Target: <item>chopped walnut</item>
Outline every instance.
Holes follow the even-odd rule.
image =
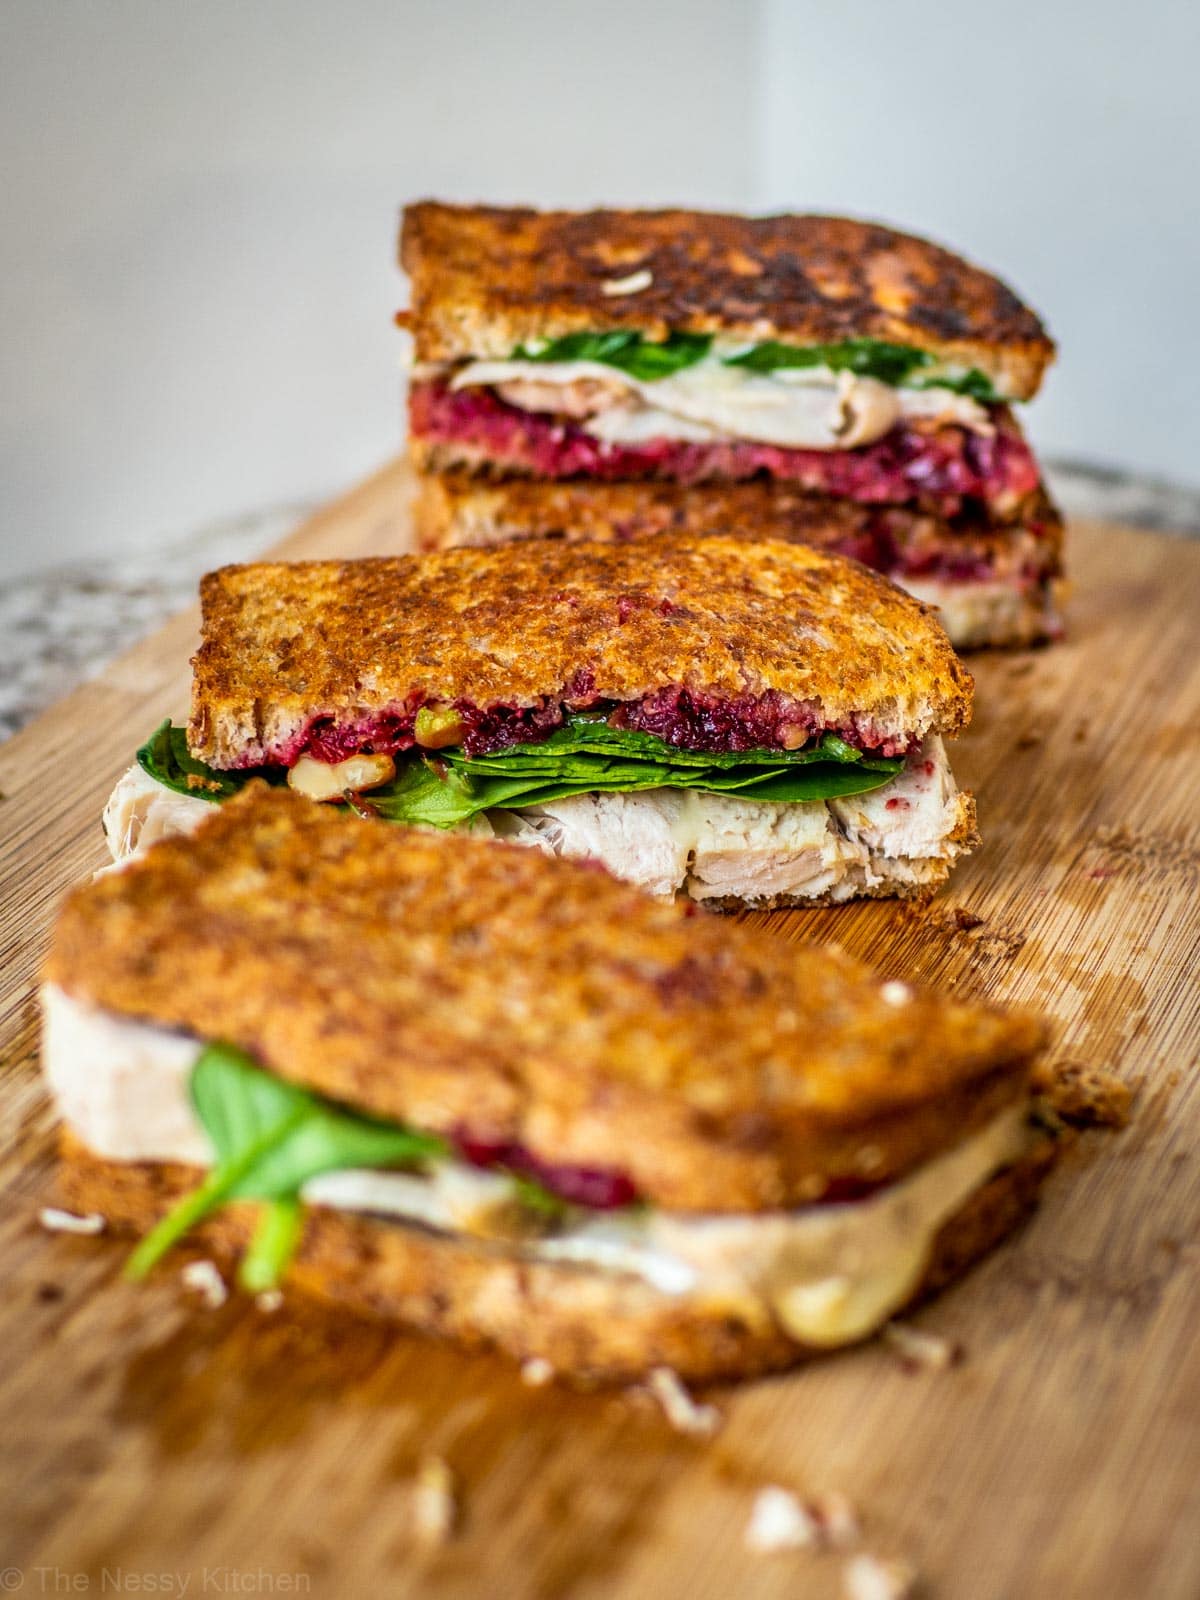
[[[1114,1073],[1105,1068],[1076,1061],[1067,1060],[1040,1064],[1034,1075],[1034,1087],[1055,1114],[1068,1122],[1084,1126],[1124,1127],[1130,1119],[1133,1089]]]

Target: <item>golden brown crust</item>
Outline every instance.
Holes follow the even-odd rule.
[[[524,706],[567,699],[582,675],[599,698],[624,703],[676,684],[726,700],[775,693],[816,707],[827,727],[869,726],[882,738],[954,731],[969,717],[972,683],[932,612],[857,564],[784,541],[668,534],[645,546],[530,541],[502,549],[461,549],[423,556],[226,567],[202,582],[203,641],[194,666],[189,744],[197,756],[217,767],[259,764],[294,746],[315,717],[352,724],[379,714],[409,713],[426,700]]]
[[[520,1141],[547,1162],[622,1169],[645,1197],[671,1209],[751,1210],[814,1198],[827,1179],[855,1176],[881,1180],[909,1169],[1023,1095],[1042,1034],[1035,1020],[884,983],[838,949],[795,945],[680,905],[655,901],[593,867],[549,858],[511,844],[393,829],[252,784],[188,837],[166,840],[122,871],[78,888],[64,904],[45,975],[72,995],[118,1014],[236,1043],[280,1075],[362,1109],[423,1128]]]
[[[507,356],[522,342],[585,330],[634,328],[657,340],[677,331],[806,344],[868,338],[913,345],[943,361],[985,371],[1004,398],[1026,399],[1035,394],[1055,348],[1036,315],[996,278],[935,244],[867,221],[825,216],[750,217],[679,210],[560,212],[424,202],[406,208],[399,255],[412,281],[411,326],[421,362]],[[652,281],[635,293],[612,293],[611,285],[648,270]]]
[[[474,1348],[493,1347],[521,1361],[542,1359],[569,1380],[634,1380],[656,1367],[669,1367],[689,1381],[743,1378],[789,1367],[813,1354],[769,1319],[754,1322],[656,1291],[636,1278],[559,1264],[525,1262],[482,1245],[405,1225],[309,1207],[300,1252],[289,1273],[288,1286],[355,1314],[382,1318]],[[142,1234],[198,1179],[195,1168],[106,1162],[66,1135],[59,1183],[63,1201],[75,1210],[103,1214],[113,1232]],[[1023,1161],[998,1175],[972,1196],[938,1234],[917,1300],[941,1288],[1002,1239],[1032,1207],[1053,1152],[1045,1140]],[[246,1247],[254,1219],[253,1207],[229,1207],[206,1222],[191,1236],[194,1243],[230,1263]]]

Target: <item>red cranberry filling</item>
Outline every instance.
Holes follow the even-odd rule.
[[[638,1200],[637,1191],[628,1175],[616,1169],[545,1162],[518,1142],[489,1139],[461,1131],[454,1140],[458,1153],[472,1165],[485,1169],[499,1168],[533,1180],[565,1202],[595,1210],[611,1210],[631,1205]]]
[[[487,388],[452,390],[443,382],[421,382],[410,388],[410,427],[414,438],[464,446],[489,460],[548,478],[589,477],[598,479],[669,478],[684,482],[739,480],[765,475],[863,503],[922,505],[952,516],[972,501],[1010,508],[1037,489],[1040,476],[1033,454],[1004,406],[993,408],[994,433],[986,437],[957,426],[929,427],[900,425],[872,444],[846,450],[789,449],[738,439],[691,442],[657,438],[635,445],[615,445],[595,438],[573,422],[512,407]]]

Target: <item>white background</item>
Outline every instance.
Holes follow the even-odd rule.
[[[455,3],[288,0],[0,0],[0,577],[78,556],[157,546],[214,518],[337,490],[393,452],[401,430],[395,234],[399,204],[416,195],[556,203],[629,202],[830,209],[877,216],[934,235],[1009,277],[1046,317],[1064,352],[1030,420],[1044,452],[1200,481],[1199,324],[1193,302],[1200,284],[1200,7],[1187,0],[946,6],[942,0],[635,2],[631,0],[459,0]]]

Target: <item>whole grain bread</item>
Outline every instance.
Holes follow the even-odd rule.
[[[1037,316],[1000,280],[931,242],[870,222],[840,217],[792,215],[753,217],[681,210],[572,212],[456,205],[427,201],[406,208],[399,255],[411,279],[412,305],[407,319],[421,363],[508,357],[520,343],[586,330],[631,329],[658,340],[675,331],[807,345],[866,338],[914,346],[945,363],[986,373],[1003,399],[1029,399],[1036,391],[1055,348]]]
[[[413,517],[419,548],[428,551],[503,543],[532,538],[617,542],[677,532],[703,537],[715,534],[803,543],[831,553],[850,556],[904,584],[906,572],[926,574],[940,569],[987,572],[984,584],[971,577],[947,579],[969,604],[965,618],[952,609],[940,618],[955,649],[1026,645],[1058,635],[1064,525],[1058,510],[1044,489],[1031,497],[1017,521],[996,524],[983,513],[946,517],[909,508],[871,506],[836,497],[811,494],[788,482],[767,479],[694,485],[665,481],[637,482],[498,480],[452,471],[415,474]]]
[[[789,1336],[770,1315],[754,1319],[656,1290],[638,1277],[524,1259],[512,1252],[407,1225],[308,1206],[298,1256],[289,1270],[288,1287],[354,1314],[379,1318],[476,1348],[493,1347],[521,1361],[545,1361],[563,1378],[578,1381],[630,1381],[662,1366],[691,1381],[744,1378],[793,1366],[812,1352]],[[142,1234],[199,1178],[191,1167],[107,1162],[66,1135],[59,1180],[62,1202],[81,1213],[100,1213],[112,1232]],[[944,1287],[1004,1237],[1032,1207],[1053,1152],[1044,1139],[1019,1163],[1002,1172],[973,1194],[939,1231],[914,1302]],[[246,1248],[255,1222],[254,1207],[234,1205],[209,1218],[189,1237],[192,1244],[230,1263]]]
[[[972,683],[932,612],[854,562],[787,541],[671,533],[643,545],[547,541],[372,560],[234,566],[207,575],[201,586],[203,644],[195,657],[189,743],[193,754],[217,768],[242,767],[289,759],[315,721],[354,727],[381,716],[409,716],[426,701],[528,707],[590,697],[624,703],[676,686],[720,699],[743,701],[771,694],[815,712],[823,726],[869,730],[868,744],[956,730],[969,719]]]
[[[472,475],[449,472],[414,475],[413,516],[419,547],[427,551],[510,542],[530,538],[554,538],[574,542],[617,542],[669,533],[785,540],[871,563],[871,546],[878,540],[901,561],[943,551],[955,553],[961,560],[1003,565],[1004,556],[1023,535],[1032,535],[1021,544],[1022,565],[1055,577],[1061,572],[1062,518],[1044,489],[1035,494],[1015,522],[998,524],[981,513],[948,518],[911,508],[867,505],[843,498],[809,493],[788,482],[763,478],[741,482],[688,485],[672,481],[618,482],[516,478],[491,481]]]
[[[798,946],[686,906],[653,900],[598,869],[499,842],[395,829],[252,783],[187,837],[165,840],[121,871],[75,889],[56,925],[45,977],[74,997],[119,1015],[237,1044],[278,1075],[378,1116],[440,1132],[522,1143],[544,1162],[620,1169],[648,1201],[679,1210],[743,1211],[812,1201],[838,1180],[883,1181],[905,1172],[1024,1096],[1043,1031],[1035,1020],[883,981],[836,947]]]

